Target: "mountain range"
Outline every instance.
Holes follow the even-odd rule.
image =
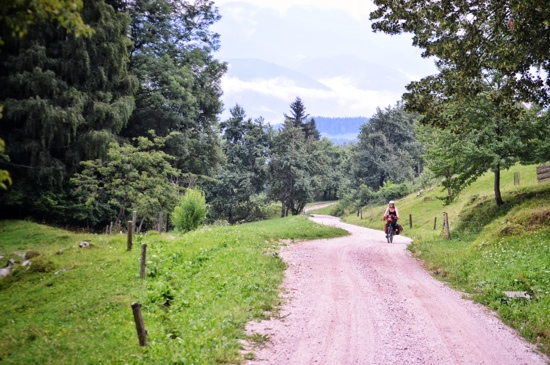
[[[426,75],[434,73],[433,60],[421,58],[421,50],[412,46],[411,35],[391,35],[373,32],[369,18],[333,7],[298,4],[291,5],[281,10],[274,10],[260,1],[229,1],[218,2],[221,19],[211,29],[219,34],[221,47],[215,56],[228,63],[228,70],[221,85],[225,110],[221,116],[222,121],[230,116],[229,110],[237,103],[242,106],[250,118],[262,117],[271,124],[282,123],[291,103],[298,97],[302,99],[309,114],[330,117],[370,116],[375,113],[377,107],[384,108],[397,102],[406,90],[405,85]]]
[[[368,123],[369,119],[365,117],[334,117],[336,118],[317,116],[316,117],[312,117],[315,121],[317,129],[320,132],[321,136],[327,138],[336,144],[342,144],[356,141],[362,125]],[[275,128],[280,128],[283,124],[275,124]]]
[[[232,59],[228,60],[228,71],[222,82],[224,93],[223,98],[225,109],[222,119],[228,119],[230,108],[237,104],[241,105],[250,117],[255,118],[261,116],[273,124],[282,123],[284,113],[288,113],[290,104],[297,96],[303,100],[308,112],[331,117],[342,117],[365,114],[366,103],[387,98],[393,94],[397,101],[404,91],[404,86],[409,80],[405,75],[394,69],[351,56],[344,55],[306,60],[294,69],[285,67],[255,58]],[[380,107],[386,107],[386,104],[379,104]]]

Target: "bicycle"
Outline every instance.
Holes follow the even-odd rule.
[[[388,244],[393,242],[393,238],[397,233],[397,222],[398,218],[394,216],[390,215],[388,215],[386,219],[386,236]]]

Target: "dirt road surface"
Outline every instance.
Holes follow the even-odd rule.
[[[307,212],[315,210],[320,209],[337,204],[338,203],[333,202],[327,203],[326,203],[314,205],[312,206],[304,207],[304,212],[308,213]]]
[[[548,364],[548,360],[503,323],[493,314],[430,276],[410,254],[406,249],[409,239],[398,235],[392,244],[387,243],[383,232],[346,224],[333,217],[318,215],[312,218],[315,222],[340,227],[349,231],[351,235],[346,237],[297,243],[283,247],[280,254],[288,265],[284,285],[285,299],[278,319],[250,323],[247,329],[249,333],[266,334],[269,338],[265,346],[254,349],[256,359],[246,362],[250,365],[319,364],[341,365],[348,364],[450,364],[527,365]]]

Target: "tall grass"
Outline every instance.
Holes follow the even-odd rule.
[[[539,346],[542,351],[550,354],[550,183],[538,184],[536,180],[536,170],[534,166],[516,166],[503,173],[501,188],[506,205],[497,207],[494,201],[493,175],[489,173],[463,191],[458,200],[445,207],[438,198],[444,194],[438,188],[409,196],[396,202],[401,214],[401,223],[405,228],[404,234],[414,239],[409,248],[415,256],[422,259],[426,267],[438,278],[448,282],[455,288],[470,294],[472,298],[496,311],[506,323],[517,329],[522,336]],[[353,214],[344,219],[349,222],[381,229],[382,225],[381,217],[385,206],[372,207],[373,219],[365,211],[370,212],[370,207],[364,208],[363,221]],[[444,211],[450,216],[451,239],[444,239],[442,233],[441,216]],[[505,292],[520,292],[528,295],[530,299],[509,297]],[[514,172],[520,172],[520,186],[514,186]],[[409,228],[409,213],[413,218],[413,229]],[[437,228],[433,229],[434,218],[438,218]]]
[[[140,239],[147,244],[148,255],[146,280],[139,279],[139,248],[126,251],[126,235],[111,236],[73,233],[27,222],[0,221],[0,254],[2,262],[12,257],[22,261],[19,255],[32,250],[39,254],[29,268],[18,265],[11,275],[0,280],[0,362],[8,364],[26,364],[127,363],[160,364],[171,363],[194,364],[237,363],[242,361],[240,340],[245,339],[244,324],[250,320],[275,315],[279,300],[278,290],[282,280],[285,265],[277,253],[281,240],[298,240],[346,235],[345,231],[312,223],[302,216],[279,219],[231,227],[209,227],[183,235],[165,234],[149,234]],[[148,347],[139,347],[130,304],[136,301],[142,303],[143,318],[148,332]],[[84,240],[91,242],[93,247],[87,249],[79,248],[78,243]]]

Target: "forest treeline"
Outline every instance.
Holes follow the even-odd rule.
[[[0,9],[0,163],[0,217],[5,218],[30,218],[51,223],[100,228],[113,221],[126,221],[135,210],[144,229],[155,226],[159,212],[171,213],[189,188],[201,190],[207,202],[209,221],[224,220],[231,224],[265,218],[272,203],[278,203],[281,216],[300,213],[306,204],[314,200],[341,200],[339,209],[360,207],[370,202],[399,198],[418,188],[442,181],[449,201],[485,171],[495,171],[495,199],[500,205],[499,172],[516,163],[546,162],[550,151],[545,73],[530,75],[524,67],[539,67],[546,71],[549,52],[541,53],[532,43],[522,43],[528,32],[516,8],[484,2],[471,9],[461,8],[422,10],[405,1],[385,5],[385,1],[375,1],[380,8],[371,14],[375,30],[391,33],[415,32],[415,44],[426,50],[425,56],[437,56],[440,73],[410,84],[402,101],[377,111],[361,127],[357,142],[338,146],[321,136],[315,120],[306,111],[306,103],[297,97],[282,114],[286,120],[282,128],[274,128],[258,116],[249,117],[241,106],[223,106],[221,80],[228,66],[214,56],[220,45],[220,37],[209,28],[221,18],[213,1],[155,0],[88,0],[71,7],[60,1],[42,0],[29,4],[13,3]],[[437,27],[446,27],[439,39],[423,38],[427,34],[436,34]],[[476,16],[477,22],[471,24],[467,14],[457,14],[466,9]],[[230,108],[230,118],[219,121],[223,108]],[[510,52],[510,62],[499,64],[505,52]],[[523,45],[514,50],[507,46],[508,41]],[[441,20],[454,18],[462,28]],[[423,24],[418,29],[408,24]],[[541,40],[537,47],[548,45]]]

